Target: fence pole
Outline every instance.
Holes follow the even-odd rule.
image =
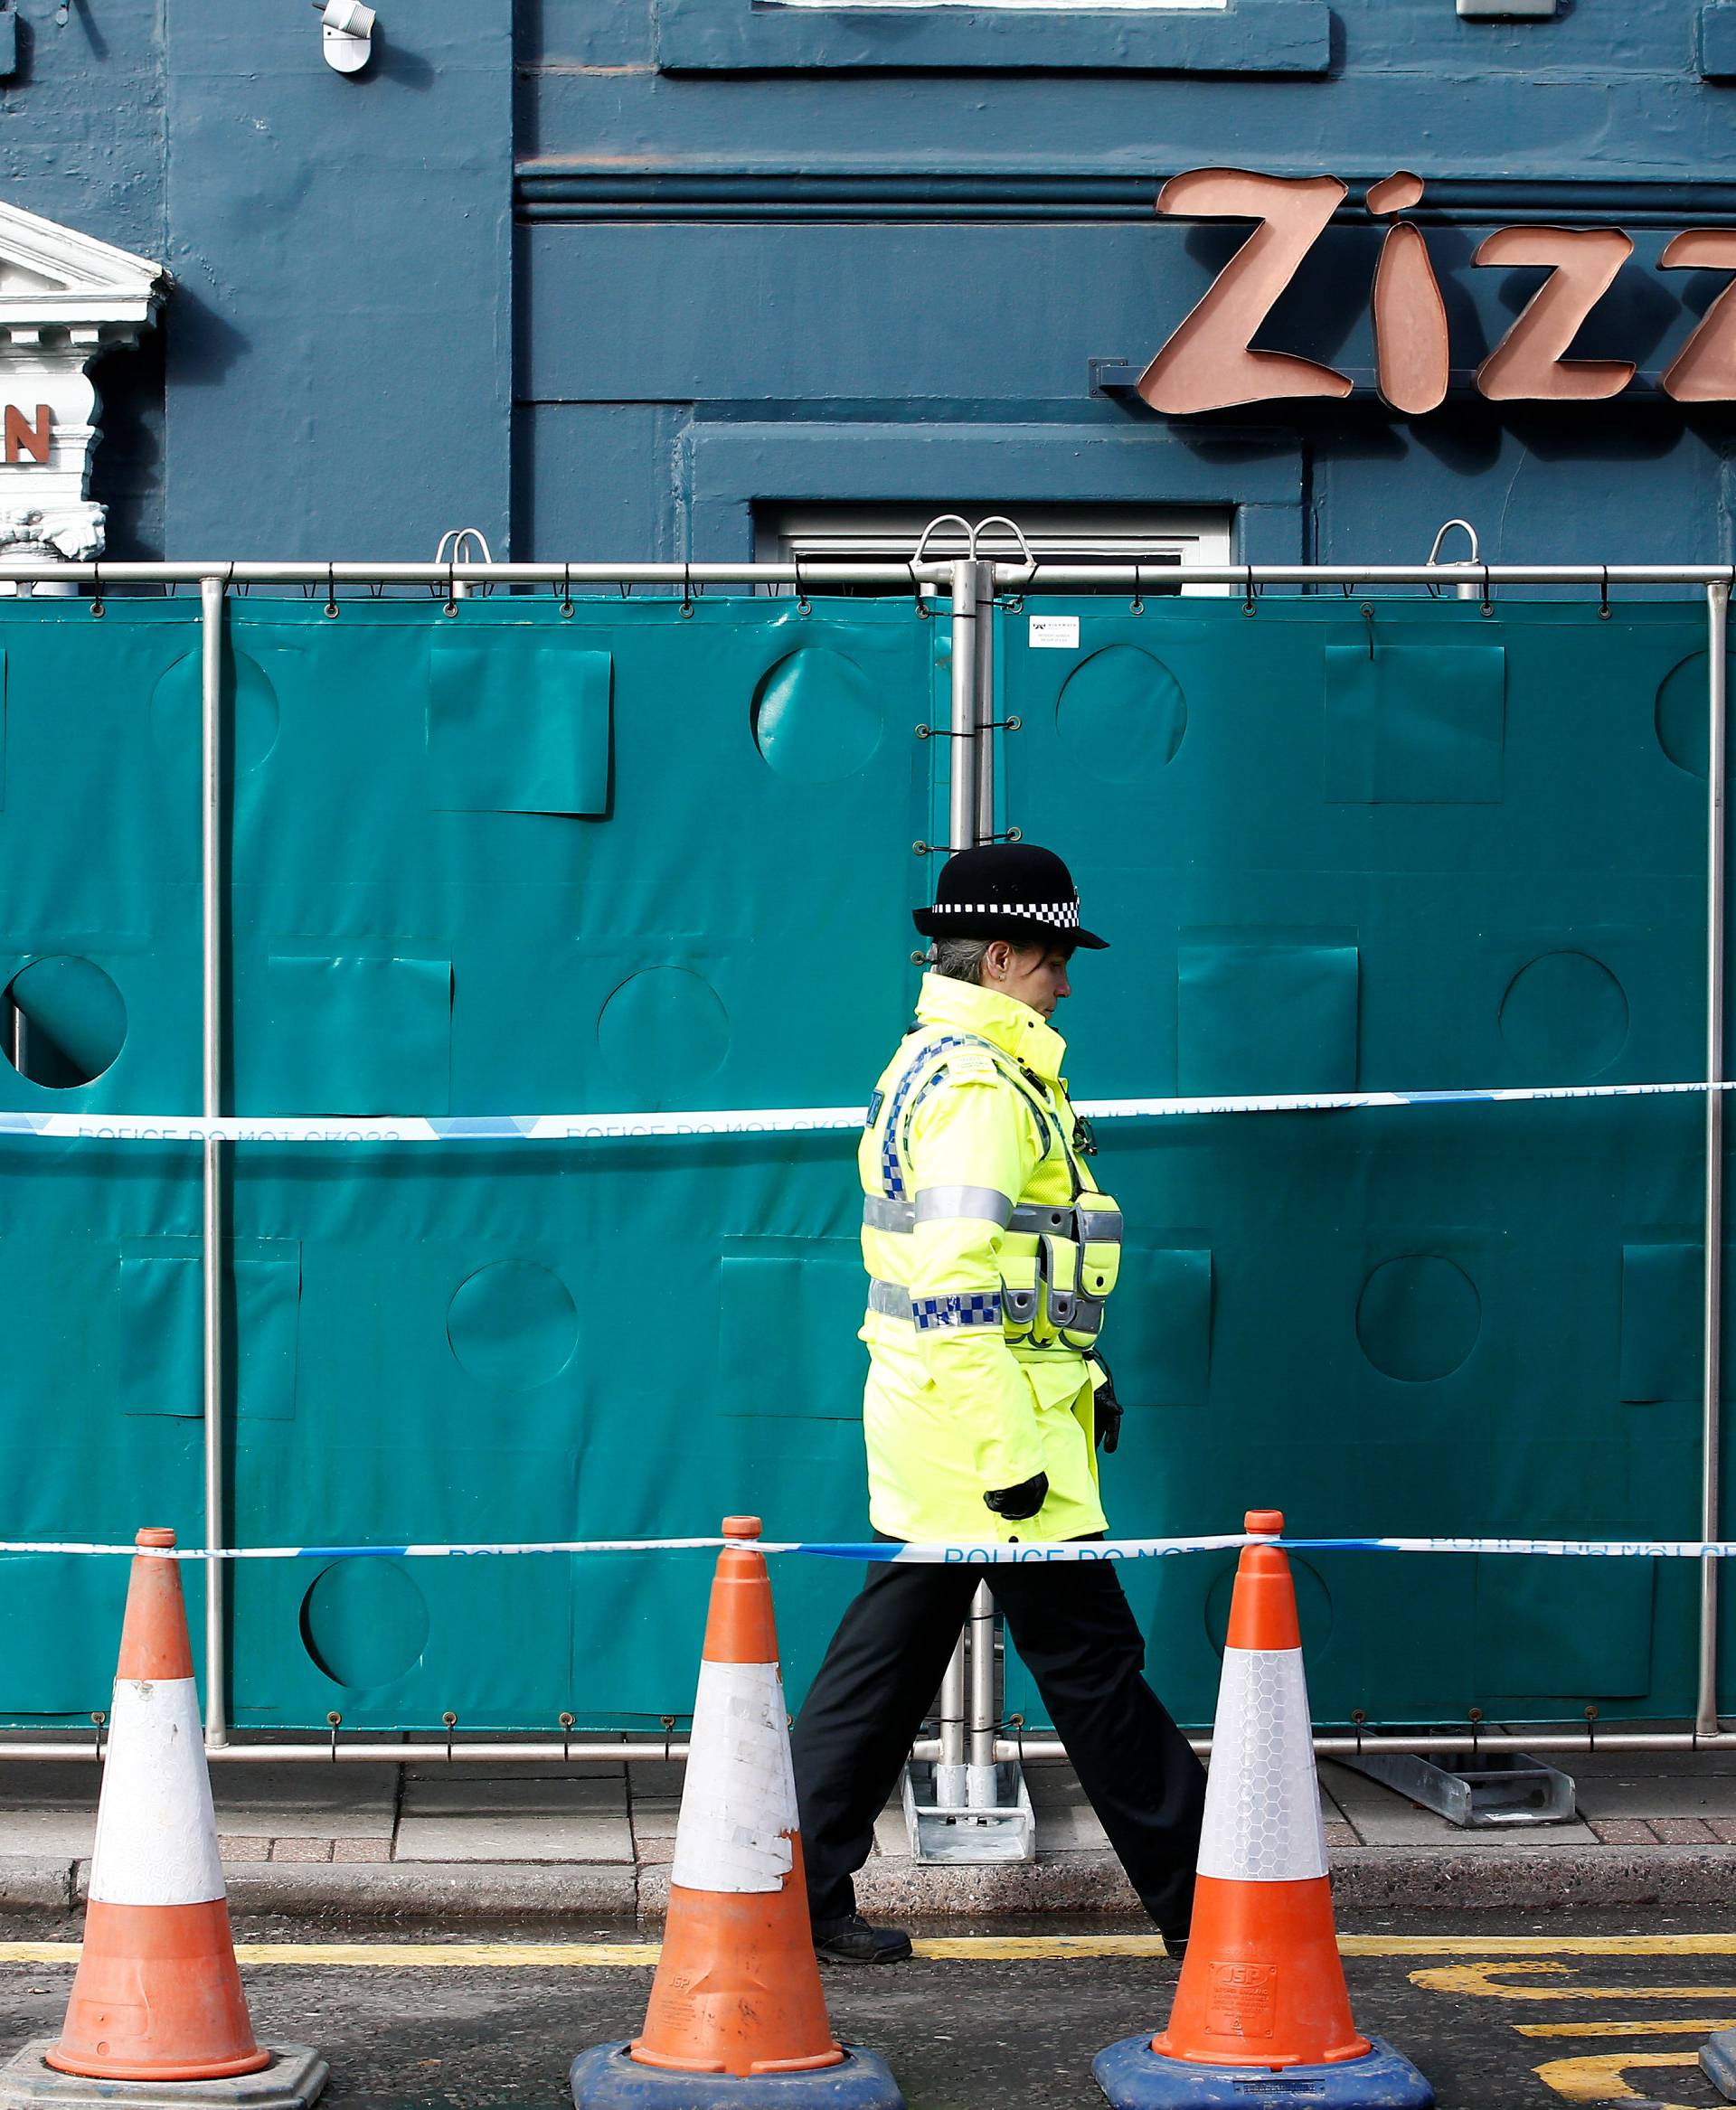
[[[979,562],[976,567],[975,762],[975,842],[985,843],[995,840],[995,761],[994,727],[995,717],[995,650],[994,566]]]
[[[202,637],[203,1103],[206,1116],[221,1116],[222,1090],[222,1025],[223,1014],[222,861],[222,677],[225,591],[222,578],[207,576],[200,580]],[[225,1543],[222,1353],[224,1311],[222,1143],[210,1135],[203,1144],[203,1416],[204,1544],[209,1550]],[[226,1634],[227,1562],[205,1562],[205,1742],[211,1749],[227,1746]]]
[[[943,1677],[939,1698],[939,1733],[935,1776],[935,1803],[939,1807],[961,1810],[967,1805],[966,1754],[966,1639],[962,1629]]]
[[[996,1697],[994,1600],[986,1581],[977,1583],[967,1625],[969,1636],[969,1720],[967,1799],[971,1808],[995,1808],[998,1802],[995,1752],[999,1716]]]
[[[955,852],[972,845],[976,839],[975,749],[976,745],[978,625],[978,565],[963,559],[950,564],[951,646],[951,699],[949,753],[948,849]]]
[[[954,852],[972,845],[977,839],[976,753],[978,742],[979,578],[986,569],[967,559],[950,563],[950,739],[947,741],[948,778],[948,849]],[[966,1715],[967,1695],[966,1636],[962,1629],[944,1676],[939,1699],[940,1727],[939,1753],[935,1776],[935,1802],[941,1808],[966,1807]]]
[[[1728,618],[1730,590],[1728,582],[1707,586],[1709,697],[1707,843],[1707,963],[1706,1079],[1720,1082],[1723,1069],[1725,799]],[[1704,1261],[1701,1536],[1708,1541],[1719,1535],[1720,1499],[1723,1093],[1712,1091],[1705,1095]],[[1707,1557],[1701,1563],[1696,1731],[1706,1736],[1717,1734],[1718,1613],[1719,1564]]]

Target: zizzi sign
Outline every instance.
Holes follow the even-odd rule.
[[[1153,409],[1173,414],[1201,412],[1277,399],[1342,398],[1353,392],[1349,376],[1304,356],[1252,348],[1253,338],[1348,194],[1348,186],[1330,174],[1297,179],[1234,169],[1200,169],[1165,182],[1156,203],[1159,213],[1198,219],[1254,220],[1258,226],[1140,376],[1137,391]],[[1565,357],[1577,333],[1633,253],[1634,242],[1621,229],[1528,225],[1496,229],[1474,251],[1475,267],[1547,267],[1549,274],[1505,334],[1476,370],[1475,389],[1490,400],[1587,401],[1616,396],[1637,371],[1631,361]],[[1446,306],[1423,235],[1415,223],[1397,218],[1386,231],[1374,272],[1371,297],[1378,391],[1386,403],[1410,415],[1430,411],[1444,401],[1451,375]],[[1658,381],[1663,392],[1681,402],[1736,401],[1736,287],[1721,293]],[[1736,271],[1736,227],[1684,231],[1669,240],[1658,259],[1658,268]],[[1386,220],[1420,203],[1425,184],[1401,171],[1369,187],[1365,202],[1372,217]]]

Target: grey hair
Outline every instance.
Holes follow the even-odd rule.
[[[929,947],[928,961],[934,972],[943,976],[974,984],[980,983],[982,965],[992,939],[959,937],[934,939]]]
[[[931,971],[944,976],[973,984],[982,984],[982,967],[987,950],[995,939],[960,937],[932,939],[925,958]],[[1034,937],[1024,940],[1007,939],[1016,956],[1035,953],[1047,956],[1058,941]],[[1071,957],[1072,947],[1071,943],[1064,945],[1065,956]]]
[[[928,963],[938,975],[943,975],[950,981],[981,981],[983,977],[983,959],[995,940],[988,937],[938,937],[928,949]]]

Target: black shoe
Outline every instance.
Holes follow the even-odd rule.
[[[812,1928],[816,1956],[822,1960],[851,1964],[888,1964],[909,1959],[913,1953],[910,1936],[901,1930],[873,1926],[855,1913],[844,1917],[814,1921]]]
[[[1163,1934],[1163,1937],[1167,1956],[1179,1965],[1184,1962],[1186,1955],[1189,1936],[1185,1934],[1178,1935]]]

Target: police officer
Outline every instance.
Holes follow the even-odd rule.
[[[1078,895],[1063,861],[1033,844],[1005,843],[960,851],[943,867],[933,907],[914,913],[917,929],[933,940],[916,1022],[877,1082],[860,1149],[868,1308],[861,1333],[871,1355],[863,1404],[872,1521],[878,1537],[906,1541],[1058,1540],[1103,1536],[1096,1446],[1113,1451],[1121,1412],[1094,1345],[1119,1263],[1120,1212],[1095,1183],[1090,1137],[1072,1113],[1061,1073],[1066,1046],[1051,1023],[1075,949],[1107,944],[1080,926]],[[1203,1768],[1142,1676],[1145,1646],[1112,1562],[995,1566],[871,1564],[865,1587],[844,1613],[791,1738],[816,1947],[832,1961],[892,1962],[910,1955],[909,1936],[859,1917],[852,1879],[945,1670],[977,1581],[986,1577],[1107,1834],[1173,1955],[1185,1944],[1203,1798]]]

